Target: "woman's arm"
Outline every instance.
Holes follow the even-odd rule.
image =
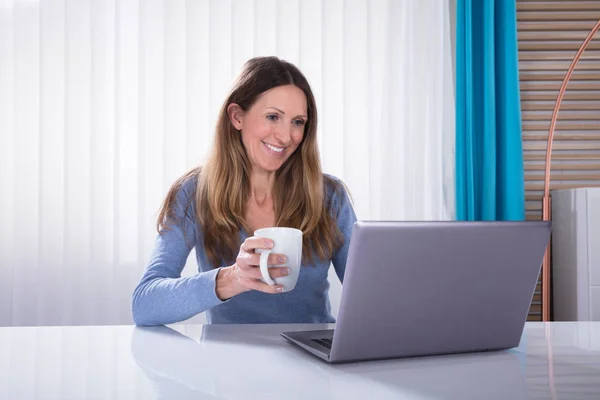
[[[344,185],[342,183],[342,187],[338,190],[333,190],[333,205],[334,215],[337,225],[343,236],[344,244],[333,255],[332,262],[338,277],[342,283],[343,283],[350,240],[354,224],[357,220],[352,204]]]
[[[132,302],[132,308],[133,318],[136,325],[161,325],[183,321],[214,306],[223,303],[216,295],[216,280],[220,269],[199,273],[191,277],[182,278],[181,274],[189,254],[196,242],[196,222],[192,212],[186,212],[187,205],[194,201],[193,195],[189,194],[185,184],[177,192],[174,216],[176,220],[169,224],[167,229],[163,230],[157,237],[152,255],[142,278],[133,293]]]

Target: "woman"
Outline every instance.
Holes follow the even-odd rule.
[[[293,65],[274,57],[262,57],[248,60],[220,112],[212,151],[206,165],[193,169],[175,182],[167,195],[158,218],[157,227],[159,232],[152,257],[140,282],[133,293],[132,306],[134,322],[139,325],[161,325],[185,320],[207,310],[207,323],[318,323],[335,322],[330,313],[328,271],[331,261],[339,278],[343,281],[350,235],[356,218],[343,183],[338,179],[321,173],[316,134],[317,116],[315,101],[309,85],[302,73]],[[293,227],[303,231],[303,252],[301,272],[294,291],[282,293],[279,285],[268,285],[261,280],[258,249],[267,249],[273,246],[272,240],[251,236],[256,229],[271,226]],[[195,276],[182,278],[181,274],[191,249],[195,246],[199,271]],[[270,274],[273,279],[289,274],[288,268],[271,268]],[[280,255],[271,253],[268,264],[280,264]]]

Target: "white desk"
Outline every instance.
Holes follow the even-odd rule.
[[[600,399],[600,322],[573,322],[569,323],[527,323],[520,346],[512,350],[500,352],[330,365],[291,345],[278,335],[280,331],[298,329],[303,325],[196,325],[153,328],[135,328],[131,326],[97,327],[46,327],[0,328],[0,399],[216,399],[361,399]],[[328,325],[309,325],[316,330]]]

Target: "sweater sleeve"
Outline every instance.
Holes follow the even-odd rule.
[[[343,187],[338,190],[335,190],[333,196],[333,209],[335,214],[337,225],[343,236],[343,245],[332,255],[332,262],[338,277],[342,283],[343,283],[349,247],[353,226],[357,219],[350,199],[344,187]]]
[[[188,185],[184,184],[179,190],[176,197],[175,212],[176,220],[169,224],[167,229],[162,231],[156,238],[154,250],[144,273],[132,296],[132,309],[133,319],[136,325],[163,325],[183,321],[214,306],[223,303],[216,295],[216,277],[221,268],[199,273],[190,277],[181,277],[181,272],[185,266],[188,255],[195,244],[197,231],[195,219],[192,213],[187,212],[189,203],[193,201],[193,196],[188,195],[191,190],[185,190]]]

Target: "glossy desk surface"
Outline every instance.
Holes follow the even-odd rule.
[[[248,399],[486,399],[600,399],[600,322],[573,323],[527,323],[520,346],[507,351],[330,365],[289,344],[278,334],[283,331],[301,329],[303,325],[177,325],[172,327],[140,328],[128,326],[76,327],[44,327],[0,328],[0,399]],[[333,327],[326,325],[308,325],[309,330]]]

